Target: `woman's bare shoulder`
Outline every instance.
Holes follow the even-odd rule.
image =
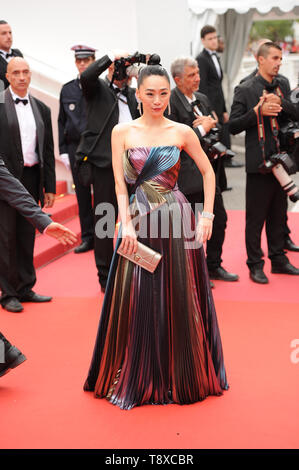
[[[138,119],[136,119],[136,120],[124,123],[120,123],[114,126],[113,131],[114,134],[121,135],[125,135],[133,128],[137,126],[138,126]]]
[[[187,134],[189,133],[191,129],[188,125],[167,119],[168,123],[169,126],[172,127],[178,132],[183,135],[187,133]]]

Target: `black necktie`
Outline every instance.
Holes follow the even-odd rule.
[[[28,100],[29,99],[22,99],[16,98],[15,101],[16,104],[20,103],[21,101],[25,107],[26,104],[27,106]]]

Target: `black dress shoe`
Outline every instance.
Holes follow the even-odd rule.
[[[249,273],[251,280],[252,280],[257,283],[262,284],[267,284],[270,282],[264,273],[262,268],[257,268],[255,269],[250,270],[250,275]]]
[[[53,299],[52,298],[51,296],[45,296],[37,294],[34,292],[32,291],[22,296],[20,296],[20,301],[23,302],[33,302],[38,303],[49,302]]]
[[[299,269],[294,266],[290,263],[286,263],[282,265],[272,266],[271,272],[274,273],[284,274],[295,275],[299,275]]]
[[[26,360],[26,357],[14,346],[0,333],[0,341],[2,340],[4,342],[4,346],[5,362],[3,363],[0,362],[0,377],[4,375],[10,371],[12,369],[16,367],[22,363]]]
[[[239,163],[233,160],[227,160],[224,164],[225,167],[232,168],[240,168],[244,166],[244,164],[243,163]]]
[[[106,287],[105,286],[101,286],[101,292],[104,293],[105,293]]]
[[[211,271],[209,269],[209,275],[210,279],[217,280],[221,280],[231,282],[237,281],[239,280],[239,276],[236,274],[230,273],[226,271],[223,267],[219,266],[219,267]]]
[[[94,243],[93,241],[89,242],[87,241],[83,241],[79,246],[75,248],[74,252],[77,254],[86,252],[92,250],[94,247]]]
[[[17,298],[13,297],[8,300],[8,301],[3,304],[2,303],[2,308],[10,312],[18,313],[19,312],[23,311],[24,308],[23,307]]]
[[[295,245],[292,240],[288,237],[285,241],[284,249],[286,250],[295,252],[299,252],[299,246]]]

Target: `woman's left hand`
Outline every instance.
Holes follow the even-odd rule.
[[[213,221],[212,220],[205,217],[201,217],[198,222],[196,229],[196,240],[200,243],[204,243],[211,238],[213,225]]]

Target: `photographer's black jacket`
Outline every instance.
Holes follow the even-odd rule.
[[[83,94],[86,100],[87,110],[87,122],[86,131],[83,132],[77,151],[88,154],[90,162],[96,166],[102,168],[112,168],[111,139],[111,133],[114,126],[118,123],[119,115],[119,110],[116,96],[107,82],[99,77],[112,63],[107,54],[91,64],[81,75],[80,79],[82,87]],[[139,113],[137,109],[137,102],[135,96],[135,89],[128,87],[128,105],[133,119],[139,117]],[[103,126],[105,127],[94,151],[89,155],[89,150]]]
[[[259,101],[268,82],[261,75],[257,75],[252,78],[237,86],[234,93],[234,97],[230,115],[229,126],[230,132],[234,135],[246,130],[245,143],[246,172],[251,173],[259,173],[258,167],[263,163],[262,152],[258,139],[257,122],[257,115],[253,109]],[[296,120],[297,116],[296,109],[289,99],[289,87],[287,87],[285,81],[279,81],[279,87],[284,97],[282,100],[282,110],[279,114],[278,119],[278,123],[280,127],[289,120]],[[264,116],[264,122],[266,139],[265,146],[266,158],[278,152],[272,132],[269,117]]]

